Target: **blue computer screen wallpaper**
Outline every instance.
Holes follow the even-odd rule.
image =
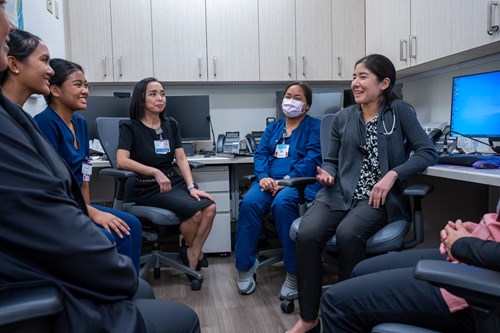
[[[453,78],[452,97],[451,124],[451,130],[466,135],[474,137],[479,137],[500,138],[500,71],[484,73],[458,77]]]

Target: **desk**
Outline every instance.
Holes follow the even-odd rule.
[[[439,243],[439,232],[447,221],[459,219],[478,222],[484,213],[495,211],[500,195],[500,169],[477,169],[461,166],[437,164],[428,168],[420,174],[412,177],[408,183],[432,183],[436,190],[426,199],[422,201],[425,223],[425,232],[424,243],[419,247],[436,247]]]
[[[500,169],[475,169],[471,167],[458,166],[454,165],[446,165],[438,164],[427,168],[422,174],[432,176],[469,182],[488,185],[493,186],[500,186]]]

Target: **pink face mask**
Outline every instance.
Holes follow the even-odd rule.
[[[283,99],[282,106],[283,113],[288,117],[293,118],[300,116],[303,112],[302,113],[302,108],[304,104],[303,102],[292,99]]]

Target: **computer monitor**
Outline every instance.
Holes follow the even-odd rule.
[[[483,138],[500,139],[500,71],[489,72],[453,77],[451,111],[450,131],[452,135],[461,134],[465,136]]]
[[[319,91],[317,92],[313,91],[312,102],[310,109],[307,114],[312,117],[320,119],[324,115],[330,113],[334,113],[338,111],[342,108],[342,102],[343,96],[341,91]],[[284,94],[284,91],[276,91],[276,117],[281,118],[285,117],[282,111],[281,107]]]
[[[165,108],[166,115],[174,118],[178,121],[181,132],[181,137],[183,141],[203,140],[210,140],[209,107],[209,95],[201,96],[167,96],[166,109]],[[97,138],[95,120],[98,117],[129,117],[129,109],[131,98],[122,98],[111,96],[89,96],[87,100],[87,110],[77,111],[86,118],[88,124],[90,140]]]
[[[198,96],[167,96],[166,108],[165,111],[166,115],[175,118],[178,122],[180,127],[181,135],[183,141],[210,140],[210,120],[209,95],[200,95]]]

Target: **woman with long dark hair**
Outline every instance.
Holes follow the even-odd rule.
[[[49,79],[50,93],[44,96],[48,105],[45,110],[34,117],[41,131],[49,142],[70,167],[80,186],[84,197],[88,205],[87,209],[90,217],[99,228],[103,230],[110,239],[116,243],[118,252],[131,258],[138,273],[140,264],[142,233],[142,227],[140,221],[134,216],[128,213],[102,206],[90,204],[90,181],[91,171],[87,122],[84,117],[75,111],[86,109],[89,91],[82,67],[75,63],[61,59],[52,59],[49,63],[55,74]]]
[[[312,206],[303,217],[297,236],[297,278],[301,319],[287,333],[320,332],[318,316],[322,282],[322,265],[321,254],[328,239],[336,234],[339,263],[338,277],[340,281],[350,278],[354,266],[366,257],[365,241],[389,222],[410,216],[410,203],[403,193],[408,178],[437,162],[437,154],[433,144],[419,123],[414,110],[409,104],[401,100],[392,92],[396,79],[395,68],[391,61],[383,55],[373,54],[356,61],[351,86],[357,104],[338,112],[333,120],[331,138],[327,155],[316,177],[325,186],[318,193]]]

